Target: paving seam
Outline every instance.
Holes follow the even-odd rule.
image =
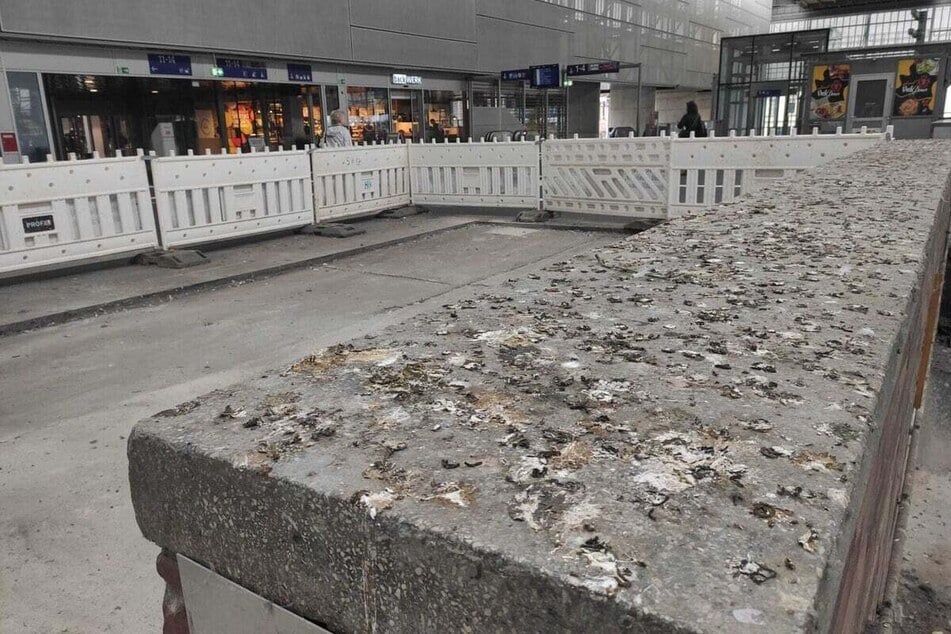
[[[463,283],[457,285],[447,284],[448,288],[440,291],[430,296],[420,298],[408,303],[385,307],[375,313],[377,315],[418,305],[469,287],[485,289],[498,288],[486,282],[495,277],[505,274],[516,274],[524,269],[552,259],[560,257],[568,253],[577,252],[578,249],[588,248],[593,239],[585,239],[576,244],[545,255],[505,271],[490,274],[472,281]],[[484,224],[478,222],[475,224]]]
[[[83,319],[161,303],[165,300],[195,292],[209,291],[238,282],[251,282],[271,278],[284,273],[357,255],[458,229],[481,225],[508,226],[552,230],[623,233],[623,229],[600,225],[589,226],[583,225],[536,223],[523,223],[477,219],[380,242],[319,256],[176,287],[163,289],[139,295],[34,317],[25,320],[0,324],[0,338],[28,331],[33,331]]]
[[[361,270],[328,264],[324,264],[323,268],[329,269],[338,272],[385,277],[434,284],[445,286],[451,286],[451,282],[447,282],[433,279],[423,278],[406,275],[387,273],[370,270]]]

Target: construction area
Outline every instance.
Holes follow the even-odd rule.
[[[880,141],[816,170],[799,170],[709,210],[689,209],[652,228],[588,214],[548,213],[533,224],[473,206],[397,218],[350,221],[351,238],[288,234],[207,251],[208,263],[189,268],[119,267],[15,281],[1,288],[0,493],[9,512],[0,517],[0,627],[18,631],[228,631],[347,632],[500,631],[788,632],[935,631],[951,629],[951,554],[948,549],[951,350],[939,309],[946,266],[951,148],[941,142],[914,142],[914,153],[932,167],[934,187],[893,176],[906,168],[909,142]]]

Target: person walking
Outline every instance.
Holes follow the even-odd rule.
[[[351,134],[349,129],[346,125],[346,113],[341,110],[335,110],[330,115],[331,121],[331,125],[327,130],[324,137],[324,147],[348,147],[353,145]]]
[[[680,138],[689,138],[692,131],[695,137],[707,137],[708,133],[698,108],[697,104],[693,101],[688,101],[686,105],[688,111],[683,116],[678,123],[679,135]]]

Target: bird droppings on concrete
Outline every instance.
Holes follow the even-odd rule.
[[[896,142],[809,174],[744,202],[687,218],[505,283],[505,293],[482,293],[363,340],[314,353],[277,375],[209,395],[138,426],[131,447],[138,518],[148,537],[229,571],[293,603],[296,611],[344,630],[361,629],[366,615],[327,606],[372,604],[395,619],[390,631],[449,630],[522,631],[531,622],[650,631],[799,631],[813,628],[823,602],[834,601],[823,581],[840,566],[846,526],[858,502],[854,482],[876,425],[875,408],[888,376],[889,358],[920,266],[938,202],[935,192],[896,181],[894,171],[907,158]],[[197,461],[184,494],[201,499],[217,495],[220,503],[184,503],[172,513],[178,526],[219,526],[220,534],[199,536],[167,526],[156,479],[165,477],[144,448],[172,453],[185,452],[250,471],[270,483],[250,484],[221,472],[203,482]],[[283,555],[268,561],[269,547],[227,556],[227,544],[281,534],[281,517],[234,523],[237,515],[260,507],[315,524],[310,550],[296,553],[278,582],[268,571],[285,565]],[[942,175],[951,169],[951,151],[930,144],[927,159]],[[308,575],[319,575],[321,588],[300,588]],[[415,576],[413,561],[433,569]],[[543,598],[554,587],[568,594]]]

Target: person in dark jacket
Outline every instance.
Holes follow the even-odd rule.
[[[693,100],[687,103],[687,112],[680,120],[678,124],[679,133],[679,137],[684,138],[689,137],[692,131],[695,137],[707,137],[707,131],[697,105]]]

